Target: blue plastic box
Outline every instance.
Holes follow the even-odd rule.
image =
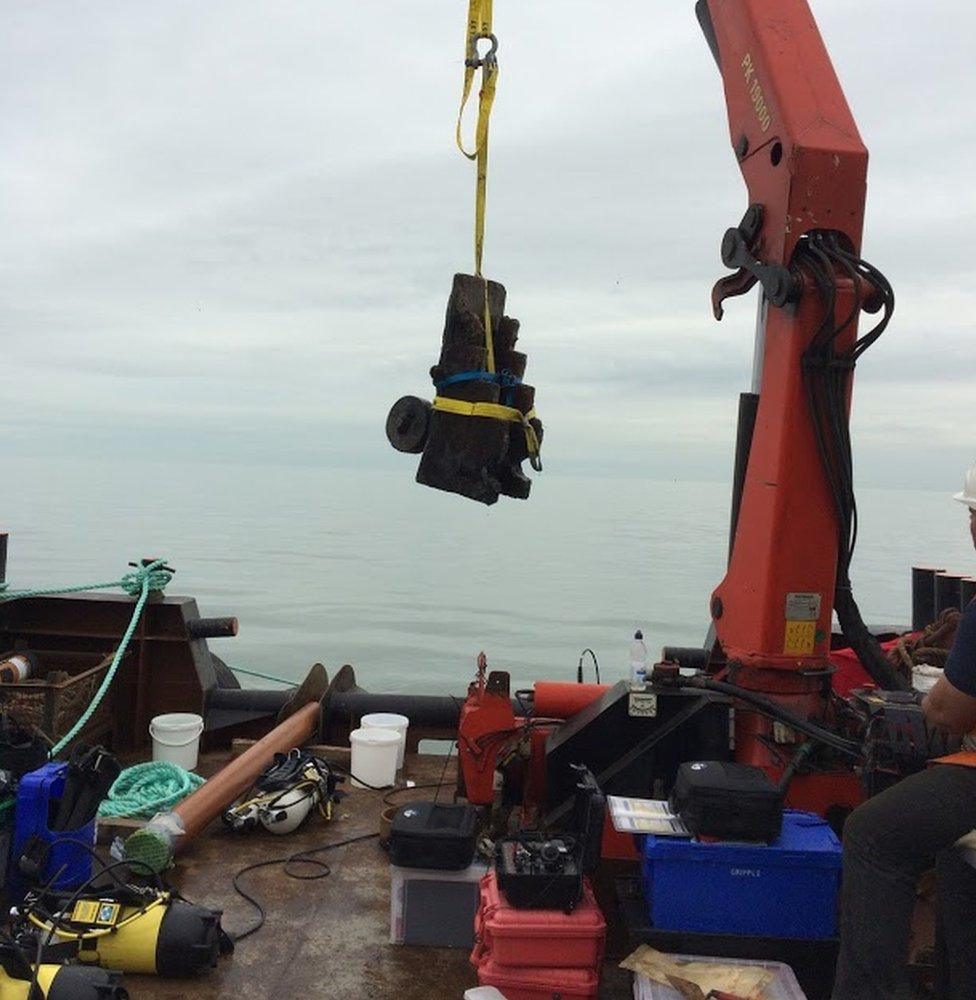
[[[48,848],[46,862],[40,875],[40,882],[58,891],[74,889],[91,879],[93,863],[91,853],[96,837],[96,819],[73,831],[53,832],[48,826],[54,805],[60,800],[66,784],[67,764],[62,762],[50,762],[20,778],[14,810],[13,838],[8,873],[8,891],[13,902],[22,900],[28,886],[18,867],[18,859],[35,837]]]
[[[694,840],[647,836],[643,856],[644,895],[653,927],[662,930],[815,939],[833,938],[837,933],[837,901],[841,871],[841,845],[827,822],[814,814],[786,811],[780,840],[770,845],[733,842],[702,843]]]

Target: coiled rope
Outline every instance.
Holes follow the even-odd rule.
[[[130,643],[150,592],[163,590],[172,578],[174,570],[166,566],[166,559],[157,559],[151,562],[140,564],[129,563],[135,568],[115,581],[67,587],[32,589],[10,591],[5,584],[0,584],[0,603],[31,597],[48,596],[104,589],[120,588],[128,595],[137,598],[132,615],[107,672],[89,705],[68,732],[51,748],[50,757],[55,757],[81,732],[101,703],[112,682]]]
[[[110,789],[107,797],[99,806],[99,815],[105,817],[151,817],[157,812],[169,810],[204,783],[203,778],[173,763],[155,761],[135,765],[123,770]]]

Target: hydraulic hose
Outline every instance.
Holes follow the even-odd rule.
[[[863,752],[859,743],[848,739],[794,713],[764,695],[725,681],[720,681],[707,677],[699,676],[689,680],[691,686],[701,687],[721,693],[750,704],[764,714],[839,752],[854,758],[863,758]]]
[[[835,608],[842,633],[864,668],[876,684],[884,690],[910,690],[910,683],[896,672],[880,647],[877,640],[867,627],[864,622],[849,585],[838,585],[835,592]]]

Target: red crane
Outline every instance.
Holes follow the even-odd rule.
[[[722,242],[722,261],[737,272],[718,281],[712,295],[716,318],[721,318],[723,299],[760,285],[753,387],[741,400],[731,551],[727,574],[712,594],[711,609],[718,660],[726,662],[737,685],[768,694],[804,717],[824,718],[833,613],[835,609],[844,634],[878,684],[891,689],[901,685],[861,619],[850,588],[849,568],[857,533],[848,415],[855,362],[887,326],[894,304],[890,285],[861,255],[868,155],[806,0],[699,0],[695,10],[723,78],[732,146],[747,186],[749,206],[740,225],[727,231]],[[744,714],[737,725],[737,757],[775,769],[761,735],[771,732],[772,723],[756,714]],[[869,334],[858,337],[860,312],[882,313]]]
[[[697,0],[697,16],[723,78],[732,147],[746,183],[749,204],[740,224],[727,230],[721,242],[722,262],[735,272],[717,281],[711,297],[716,318],[721,318],[725,299],[760,287],[753,389],[741,397],[729,565],[711,600],[710,685],[759,706],[779,705],[797,720],[830,726],[830,645],[834,610],[846,638],[878,685],[891,690],[903,686],[863,622],[851,591],[849,570],[857,534],[849,424],[850,394],[856,360],[882,333],[895,307],[892,290],[884,276],[861,256],[868,155],[806,0]],[[494,690],[481,679],[471,689],[461,722],[461,765],[469,791],[489,801],[495,757],[507,746],[497,734],[517,731],[506,690]],[[736,757],[778,775],[802,745],[803,736],[775,726],[770,711],[736,712]],[[851,768],[839,764],[836,772],[797,776],[789,790],[793,804],[823,812],[830,805],[854,805],[863,796]],[[875,313],[869,333],[859,334],[860,313]]]

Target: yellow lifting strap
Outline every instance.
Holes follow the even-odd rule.
[[[434,410],[465,416],[483,417],[521,424],[525,432],[527,449],[532,467],[537,471],[541,471],[540,442],[531,421],[537,416],[534,407],[526,414],[516,408],[490,402],[471,402],[436,395],[432,403]]]
[[[489,122],[495,96],[498,73],[497,50],[498,43],[492,29],[493,0],[469,0],[465,45],[465,67],[462,97],[456,127],[456,140],[458,148],[469,159],[477,162],[475,221],[475,275],[482,278],[482,271],[487,181]],[[462,117],[472,89],[475,73],[479,68],[482,74],[477,121],[475,129],[475,147],[472,152],[466,149],[462,135]],[[485,278],[485,300],[484,321],[486,340],[486,367],[489,372],[495,373],[495,364],[487,281]],[[484,56],[479,55],[478,41],[488,41],[491,46]]]

